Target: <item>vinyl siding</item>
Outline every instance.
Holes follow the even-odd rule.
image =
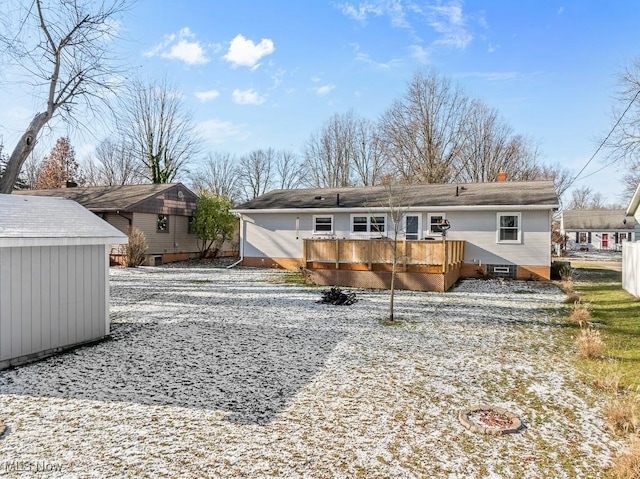
[[[465,263],[479,262],[483,264],[511,264],[537,266],[549,266],[551,259],[550,241],[551,219],[551,211],[521,211],[521,243],[516,244],[498,243],[496,234],[497,222],[496,209],[486,211],[448,211],[445,215],[452,225],[447,235],[448,240],[466,240]],[[298,214],[290,213],[258,213],[251,215],[243,215],[244,222],[243,228],[244,256],[263,258],[302,258],[303,238],[326,237],[348,238],[361,237],[350,233],[351,211],[343,213],[331,213],[334,219],[334,235],[318,235],[312,233],[313,213]],[[428,233],[428,214],[442,212],[435,209],[421,212],[421,237],[430,236],[439,239],[441,235],[432,235]],[[299,229],[296,235],[296,218],[299,218]],[[387,214],[388,232],[392,228]],[[316,216],[324,213],[316,212]]]
[[[0,249],[0,361],[11,359],[100,338],[106,334],[106,291],[108,278],[106,268],[106,256],[105,245],[82,245],[74,246],[12,247]]]
[[[133,216],[133,225],[141,230],[145,234],[148,245],[147,254],[180,253],[186,252],[190,253],[194,253],[198,251],[195,235],[188,233],[188,217],[184,216],[169,215],[169,225],[168,232],[157,232],[157,214],[135,213]]]

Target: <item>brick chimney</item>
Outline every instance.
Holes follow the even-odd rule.
[[[497,175],[496,178],[496,182],[506,182],[507,180],[507,175],[504,171],[500,171]]]

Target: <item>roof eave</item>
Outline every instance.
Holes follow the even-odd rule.
[[[557,204],[553,205],[484,205],[462,206],[436,206],[438,205],[403,207],[398,207],[403,211],[413,212],[431,210],[440,212],[468,210],[475,211],[493,210],[506,211],[522,211],[545,210],[552,211],[558,209],[560,205]],[[242,214],[246,215],[260,213],[310,213],[317,212],[330,213],[349,212],[353,211],[358,212],[387,212],[391,209],[387,207],[316,207],[312,208],[279,208],[257,209],[232,209],[231,212],[235,214]]]

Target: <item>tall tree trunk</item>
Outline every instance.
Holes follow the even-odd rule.
[[[14,186],[17,181],[23,164],[34,149],[37,137],[40,131],[50,118],[49,112],[43,112],[35,115],[26,131],[22,136],[11,154],[4,173],[0,179],[0,193],[9,194],[13,191]]]

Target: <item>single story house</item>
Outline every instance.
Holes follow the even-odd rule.
[[[316,255],[317,239],[343,241],[380,239],[387,242],[396,235],[404,241],[403,246],[417,250],[420,243],[430,243],[434,248],[446,237],[447,241],[462,242],[459,275],[465,277],[487,274],[521,278],[550,279],[551,247],[551,225],[553,213],[560,205],[553,181],[512,182],[500,181],[489,183],[448,184],[275,190],[238,206],[233,211],[240,215],[240,253],[244,266],[295,268],[309,265],[309,251],[314,251],[313,263],[320,263],[324,260]],[[404,251],[402,263],[416,266],[418,272],[428,272],[435,260],[410,258]],[[324,262],[335,262],[335,269],[353,268],[360,260],[351,260],[351,266],[345,266],[339,258],[329,258]],[[374,248],[363,243],[345,243],[346,248]],[[338,255],[336,248],[340,249],[343,259],[345,247],[337,242],[331,255]],[[369,269],[376,269],[372,264],[380,261],[369,256]]]
[[[25,190],[13,193],[28,195],[61,197],[74,200],[124,233],[131,227],[136,227],[144,233],[148,244],[146,265],[155,265],[197,257],[199,253],[197,239],[190,229],[192,217],[196,207],[197,195],[180,183],[173,184],[150,184],[90,187],[72,187],[55,189]],[[118,262],[120,250],[115,246],[112,251],[112,260]]]
[[[621,251],[623,242],[635,240],[634,228],[636,223],[633,217],[625,217],[625,210],[605,209],[584,209],[580,210],[564,210],[562,213],[561,230],[567,237],[566,249],[571,250],[598,250]]]
[[[0,369],[15,365],[71,347],[103,338],[109,334],[109,245],[127,243],[127,237],[120,231],[97,217],[75,202],[64,199],[0,194],[0,309]]]

